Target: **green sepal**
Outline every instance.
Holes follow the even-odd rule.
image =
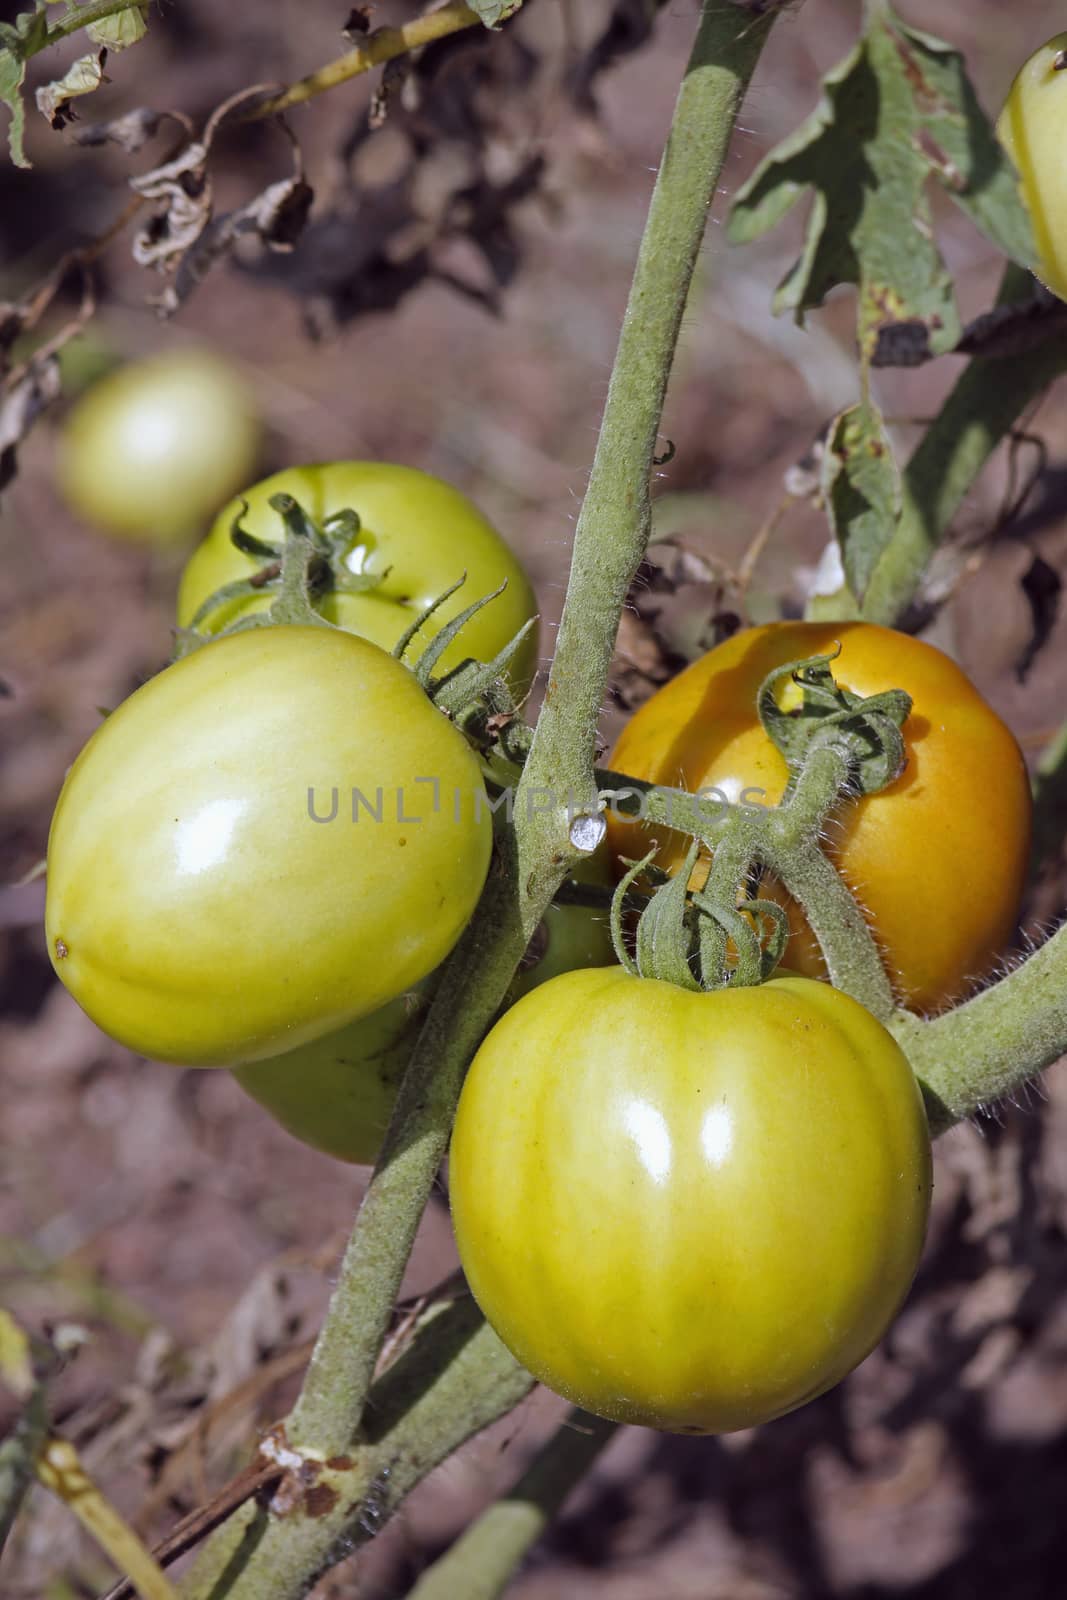
[[[638,921],[636,935],[636,964],[640,976],[659,979],[689,990],[699,990],[701,986],[692,965],[694,918],[688,898],[687,887],[701,849],[699,841],[693,840],[682,868],[652,895]]]
[[[757,985],[771,976],[785,951],[789,936],[788,918],[784,908],[774,901],[758,899],[744,900],[735,908],[721,905],[703,893],[692,897],[699,913],[700,961],[703,986],[707,988],[726,986],[744,987]],[[726,959],[728,938],[733,941],[737,957],[735,965],[729,968]],[[765,939],[762,926],[769,917],[772,932]]]
[[[462,587],[466,580],[467,575],[465,571],[459,579],[440,595],[435,598],[415,619],[403,633],[393,648],[392,653],[397,661],[402,661],[409,647],[428,620],[441,605]]]
[[[234,580],[222,586],[206,598],[197,609],[186,628],[179,632],[197,632],[202,624],[218,606],[225,604],[232,600],[259,595],[280,577],[281,563],[279,558],[274,564],[273,576],[264,576],[272,573],[272,567],[267,567],[252,577]]]
[[[465,608],[443,626],[421,653],[414,669],[417,679],[428,691],[434,680],[434,670],[441,657],[456,639],[463,628],[479,611],[504,592],[506,585],[505,581],[488,595],[482,597]],[[416,630],[421,627],[431,612],[460,587],[466,579],[465,573],[459,583],[440,597],[418,622]]]
[[[248,500],[242,500],[240,507],[231,524],[229,534],[230,541],[241,552],[251,557],[266,560],[280,560],[282,549],[281,543],[268,542],[248,533],[241,523],[248,512],[249,506]]]
[[[840,653],[840,644],[834,652],[787,663],[768,674],[757,693],[757,708],[763,728],[789,765],[791,777],[787,797],[808,752],[822,744],[844,742],[847,748],[850,785],[857,794],[875,793],[892,783],[905,766],[906,752],[901,730],[912,708],[911,696],[896,688],[866,698],[836,683],[829,667]],[[778,686],[787,679],[801,687],[804,702],[794,711],[783,710],[777,700]]]
[[[640,976],[639,967],[627,948],[623,927],[623,915],[628,908],[628,895],[635,881],[652,868],[656,852],[654,848],[640,861],[632,862],[616,887],[611,902],[609,921],[611,937],[617,959],[622,967],[632,976]]]
[[[468,658],[441,679],[431,679],[423,685],[437,706],[444,711],[462,728],[476,737],[477,742],[491,744],[497,739],[497,730],[488,726],[493,719],[514,719],[515,709],[506,682],[506,670],[523,641],[536,623],[537,618],[530,618],[513,638],[487,663]],[[484,729],[484,735],[477,732],[480,723]]]
[[[269,497],[269,505],[281,518],[285,527],[287,539],[294,535],[306,539],[317,552],[323,555],[330,555],[332,551],[331,543],[317,523],[294,497],[284,492],[279,492]]]

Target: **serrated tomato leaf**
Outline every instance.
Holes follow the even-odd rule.
[[[859,332],[862,355],[870,360],[883,337],[899,337],[901,324],[913,325],[916,338],[932,355],[953,347],[960,327],[952,281],[933,236],[927,181],[933,176],[978,227],[1010,257],[1027,265],[1037,260],[1030,224],[1012,168],[976,98],[959,53],[940,40],[903,25],[886,3],[871,7],[866,32],[852,52],[825,76],[820,104],[802,126],[770,152],[736,197],[728,226],[730,239],[746,243],[772,228],[809,189],[814,193],[803,250],[776,291],[775,310],[792,309],[801,321],[805,311],[821,304],[832,287],[846,282],[860,287]]]

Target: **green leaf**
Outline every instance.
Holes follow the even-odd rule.
[[[872,6],[866,34],[851,53],[825,77],[820,103],[803,125],[772,151],[737,195],[729,223],[729,238],[742,244],[763,234],[778,222],[809,188],[814,193],[803,250],[777,290],[775,310],[792,309],[800,320],[839,283],[858,284],[861,355],[868,361],[882,340],[902,338],[933,355],[951,348],[959,336],[959,318],[951,279],[933,237],[927,186],[932,175],[989,238],[1011,257],[1027,265],[1037,261],[1032,232],[1013,169],[979,105],[959,54],[941,41],[904,25],[886,4]]]
[[[894,534],[902,506],[901,476],[880,412],[871,402],[863,402],[840,413],[829,430],[822,459],[821,490],[828,518],[840,547],[845,575],[852,594],[861,602],[876,563]]]
[[[24,168],[31,167],[23,149],[24,110],[21,94],[26,62],[46,45],[48,28],[45,12],[45,0],[35,0],[34,10],[20,13],[14,23],[0,23],[0,100],[7,104],[10,114],[8,139],[11,157],[15,165]]]
[[[495,28],[518,10],[524,0],[469,0],[470,9],[475,12],[486,27]]]

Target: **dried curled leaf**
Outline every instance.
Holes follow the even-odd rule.
[[[222,126],[274,90],[258,85],[231,98],[215,110],[200,137],[192,140],[176,157],[145,174],[129,179],[132,189],[162,206],[134,238],[132,252],[137,263],[174,274],[174,281],[155,302],[165,316],[176,310],[218,261],[230,252],[240,237],[255,235],[269,250],[290,250],[306,223],[314,192],[305,181],[300,150],[287,125],[279,120],[293,147],[293,174],[270,185],[246,205],[220,217],[214,215],[214,197],[208,162],[214,140]]]
[[[80,145],[96,147],[108,143],[118,144],[127,154],[136,153],[156,135],[162,122],[171,118],[189,126],[183,115],[168,111],[158,111],[148,107],[138,107],[110,121],[85,125],[75,132],[74,139]]]
[[[106,81],[104,70],[108,53],[105,47],[76,59],[63,77],[37,89],[35,96],[37,108],[55,130],[61,129],[77,115],[69,108],[71,100],[92,92]]]
[[[16,468],[16,447],[24,438],[42,411],[58,397],[61,391],[61,376],[58,358],[54,354],[41,359],[33,359],[15,380],[0,391],[0,490],[6,487],[14,476]]]
[[[168,315],[177,310],[217,262],[232,251],[239,238],[253,234],[269,249],[276,251],[291,250],[304,227],[313,198],[313,191],[299,171],[292,176],[270,185],[245,206],[212,220],[182,257],[173,281],[155,301],[159,309]]]

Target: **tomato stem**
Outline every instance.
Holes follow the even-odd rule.
[[[376,1425],[373,1410],[365,1410],[372,1377],[417,1227],[445,1153],[466,1066],[505,994],[528,942],[564,875],[584,854],[570,841],[572,808],[597,811],[594,760],[597,724],[622,607],[650,535],[649,485],[666,384],[703,234],[743,94],[774,20],[705,0],[656,184],[635,271],[588,488],[576,530],[571,574],[545,703],[480,907],[448,963],[404,1079],[378,1164],[372,1176],[289,1429],[295,1447],[329,1456],[348,1451]],[[288,1600],[306,1592],[308,1574],[322,1569],[321,1526],[312,1519],[268,1519],[249,1560],[225,1590],[232,1600]],[[503,1383],[493,1412],[499,1416],[515,1402]],[[415,1433],[412,1455],[432,1465]],[[470,1342],[494,1338],[483,1328]],[[470,1373],[466,1381],[477,1388],[482,1375]]]
[[[488,1508],[444,1555],[425,1571],[408,1594],[407,1600],[455,1600],[458,1595],[489,1600],[503,1593],[523,1558],[545,1531],[571,1491],[617,1431],[617,1425],[575,1407],[508,1493]]]

